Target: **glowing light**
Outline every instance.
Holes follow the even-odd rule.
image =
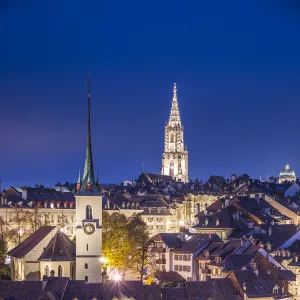
[[[100,256],[100,262],[104,264],[107,263],[107,259],[106,258],[102,256],[101,258]]]
[[[117,273],[113,275],[113,280],[118,281],[122,280],[121,279],[121,275]]]
[[[23,234],[23,230],[21,228],[18,233],[20,234],[18,235],[22,235]]]
[[[180,220],[179,223],[180,226],[183,226],[184,225],[184,221],[182,220]]]

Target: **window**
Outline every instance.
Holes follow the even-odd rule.
[[[71,215],[71,222],[74,222],[74,217],[75,216]]]
[[[47,276],[49,276],[49,269],[48,264],[45,268],[44,274]]]
[[[192,281],[192,278],[191,277],[187,277],[187,281]]]
[[[63,272],[62,267],[63,266],[59,265],[58,270],[58,277],[62,277],[63,276]]]
[[[52,213],[51,218],[51,222],[54,223],[54,215]]]
[[[176,253],[174,256],[174,260],[178,260],[178,255]]]
[[[90,204],[86,206],[86,219],[92,219],[92,207]]]
[[[88,282],[88,276],[85,276],[85,281]]]
[[[89,264],[85,263],[85,269],[88,269],[88,265]]]
[[[163,218],[162,217],[158,217],[157,220],[157,222],[162,222],[163,220]]]
[[[150,225],[148,226],[149,230],[153,230],[153,225]]]
[[[88,243],[86,246],[86,251],[88,251]]]
[[[153,217],[149,217],[148,220],[148,222],[153,222]]]
[[[174,134],[172,132],[170,142],[173,143],[174,143]]]

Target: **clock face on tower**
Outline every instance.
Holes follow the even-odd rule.
[[[94,233],[95,231],[95,227],[94,225],[90,223],[87,223],[85,224],[83,229],[85,233],[89,235]]]

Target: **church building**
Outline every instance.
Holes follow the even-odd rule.
[[[102,283],[102,264],[101,260],[102,246],[102,197],[98,188],[98,183],[95,179],[92,154],[91,130],[90,117],[91,113],[90,96],[90,87],[91,83],[89,74],[88,83],[88,120],[87,141],[85,163],[83,176],[77,185],[78,191],[76,195],[76,210],[75,229],[76,245],[64,234],[64,228],[59,229],[55,226],[42,226],[16,247],[7,253],[11,257],[12,279],[16,281],[29,280],[42,280],[44,276],[59,277],[68,277],[71,279],[82,280],[93,283]]]
[[[84,280],[88,282],[101,282],[101,270],[102,266],[101,262],[102,242],[102,197],[98,189],[98,185],[95,179],[92,154],[91,129],[90,119],[91,115],[91,109],[90,100],[91,96],[90,89],[91,83],[89,74],[87,85],[88,85],[88,124],[87,141],[84,173],[80,185],[80,189],[76,195],[76,225],[75,229],[76,239],[76,280]]]
[[[173,89],[173,97],[171,111],[168,123],[165,125],[165,129],[164,150],[162,157],[162,167],[161,174],[164,175],[171,176],[176,180],[184,182],[188,182],[188,152],[186,148],[184,148],[184,136],[183,127],[181,123],[177,97],[177,88],[175,82]]]

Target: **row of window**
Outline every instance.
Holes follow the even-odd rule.
[[[180,261],[184,260],[182,261],[191,261],[191,255],[182,254],[184,255],[179,254],[175,254],[174,256],[174,260]]]
[[[156,228],[156,230],[161,231],[162,231],[164,227],[162,226],[164,225],[157,225]],[[149,230],[153,230],[154,228],[154,226],[153,225],[149,225],[148,228]]]
[[[156,220],[158,222],[163,222],[163,218],[161,217],[157,217]],[[153,222],[154,220],[154,218],[152,217],[148,217],[148,222]]]
[[[191,267],[189,266],[175,265],[174,266],[174,271],[178,271],[189,272],[191,271]]]
[[[49,272],[49,268],[48,264],[45,268],[44,273],[46,276],[52,275],[55,276],[55,271],[53,270],[51,270],[50,274]],[[62,277],[63,275],[63,269],[61,265],[59,265],[58,270],[58,277]]]

